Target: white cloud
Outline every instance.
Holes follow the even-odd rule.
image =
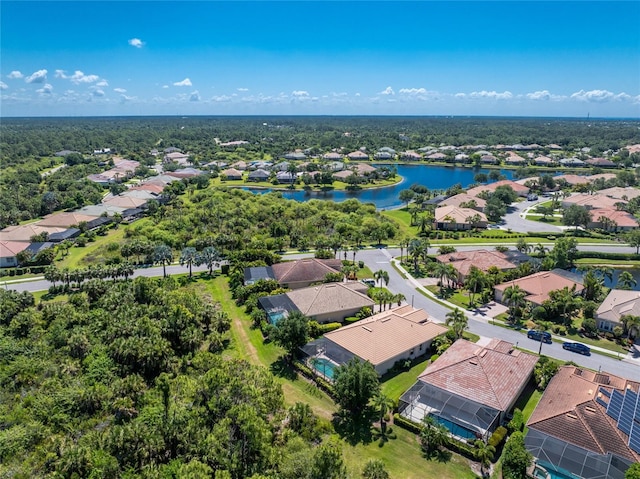
[[[8,85],[5,83],[1,81],[0,82],[0,90],[4,90],[8,89]]]
[[[463,99],[466,98],[467,95],[464,93],[460,93],[462,92],[454,94],[454,97],[459,99]]]
[[[358,91],[355,95],[356,97],[360,97],[361,95]]]
[[[35,91],[39,94],[44,96],[45,95],[51,95],[52,93],[53,87],[52,85],[47,83],[48,84],[44,84],[42,88]]]
[[[126,93],[127,90],[122,88],[114,88],[113,91],[115,91],[117,93]]]
[[[539,101],[558,101],[565,100],[567,96],[553,94],[546,90],[537,91],[530,93],[525,94],[525,97],[530,100]]]
[[[500,100],[505,100],[513,98],[513,94],[509,91],[505,91],[501,93],[494,91],[488,91],[482,90],[484,91],[470,93],[469,96],[473,98],[486,98]]]
[[[173,85],[176,86],[181,87],[185,86],[189,87],[192,86],[192,83],[190,79],[189,78],[185,78],[184,80],[178,82],[174,82]]]
[[[128,39],[128,44],[137,48],[142,48],[142,47],[145,43],[141,40],[137,38],[133,38],[129,40]]]
[[[99,76],[94,74],[89,75],[85,75],[82,71],[76,70],[73,75],[67,75],[64,70],[55,70],[55,77],[69,80],[76,85],[82,83],[93,83],[100,80]],[[103,80],[99,83],[105,83],[99,86],[108,86],[107,80]]]
[[[306,91],[298,90],[294,91],[293,90],[292,95],[295,97],[308,97],[309,95],[310,94]]]
[[[630,102],[638,102],[638,96],[634,97],[624,92],[616,94],[607,90],[591,90],[589,91],[581,90],[572,94],[570,98],[580,101],[604,103],[605,102],[615,101]]]
[[[163,85],[162,88],[164,89],[168,89],[169,87],[169,85]]]
[[[197,102],[200,101],[200,95],[198,90],[195,90],[190,94],[189,101],[193,102]]]
[[[10,79],[19,79],[23,78],[24,75],[19,71],[12,71],[6,76]]]
[[[233,99],[229,96],[225,95],[221,95],[219,96],[215,96],[211,98],[211,101],[214,102],[229,102]]]
[[[101,89],[97,88],[93,90],[92,94],[96,97],[103,97],[105,96],[105,92]]]
[[[98,87],[106,87],[108,86],[108,82],[104,79],[95,84]]]
[[[424,88],[403,88],[399,90],[399,93],[403,94],[416,95],[422,95],[427,94],[427,90]]]
[[[237,91],[242,92],[247,92],[250,90],[247,88],[237,88]]]
[[[120,95],[120,103],[124,103],[126,102],[135,100],[137,98],[134,96],[128,96],[124,94]]]
[[[33,73],[29,76],[24,79],[28,83],[45,83],[48,71],[49,70],[43,69],[42,69]]]
[[[391,86],[388,86],[386,89],[380,92],[379,93],[379,94],[384,95],[395,95],[395,93]]]

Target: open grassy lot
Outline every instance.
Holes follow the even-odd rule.
[[[285,191],[310,189],[312,191],[335,190],[346,190],[349,184],[341,181],[334,181],[331,186],[326,185],[320,186],[313,184],[307,187],[303,184],[294,184],[292,189],[290,184],[284,183],[273,184],[268,181],[254,182],[243,179],[239,180],[228,180],[223,181],[218,177],[211,181],[212,186],[243,187],[273,189]],[[383,179],[377,180],[373,183],[366,183],[359,185],[361,189],[371,189],[394,185],[402,181],[402,177],[397,176],[393,179]]]
[[[97,262],[97,258],[103,255],[109,243],[122,243],[125,232],[124,227],[116,229],[109,229],[107,236],[96,236],[95,241],[87,243],[85,247],[74,246],[68,250],[68,254],[62,258],[59,254],[58,258],[54,264],[60,269],[67,267],[72,268],[82,268]]]

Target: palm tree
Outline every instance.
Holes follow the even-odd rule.
[[[447,284],[450,289],[452,287],[452,283],[456,282],[458,278],[458,272],[454,265],[452,264],[446,264],[445,267],[445,273],[444,277],[447,281]]]
[[[483,289],[487,282],[486,276],[478,267],[472,266],[467,277],[465,281],[465,285],[469,293],[469,307],[473,306],[474,295]]]
[[[414,272],[419,272],[418,266],[418,262],[423,256],[425,249],[424,243],[418,239],[414,239],[409,242],[408,248],[408,253],[411,257],[413,261],[414,265]]]
[[[153,259],[154,263],[162,264],[163,268],[163,276],[166,277],[166,266],[171,264],[173,260],[173,254],[172,249],[168,246],[164,244],[159,244],[154,248]]]
[[[445,323],[447,326],[451,326],[453,332],[458,339],[462,337],[464,331],[468,326],[468,319],[461,309],[457,308],[456,309],[446,314],[446,318]]]
[[[406,299],[405,295],[401,293],[398,293],[394,295],[393,300],[395,302],[397,302],[398,306],[401,306],[403,300],[404,301]]]
[[[430,454],[445,444],[448,436],[448,431],[445,426],[435,421],[432,416],[426,415],[423,419],[423,427],[420,433],[420,438],[421,444],[426,453]]]
[[[534,252],[540,255],[540,256],[545,257],[547,252],[550,250],[541,243],[538,243],[534,248]]]
[[[484,468],[488,466],[493,459],[496,451],[494,447],[490,445],[479,439],[475,443],[476,449],[475,454],[480,463],[481,467],[481,474],[483,478],[485,474]]]
[[[382,282],[384,281],[386,287],[389,283],[389,275],[387,271],[382,269],[377,271],[376,271],[373,276],[378,282],[379,280],[380,287],[382,287]]]
[[[373,407],[378,413],[380,424],[381,430],[384,434],[386,427],[386,417],[388,412],[393,410],[394,406],[395,406],[394,401],[383,393],[379,392],[373,399]]]
[[[633,274],[628,271],[624,271],[620,273],[617,282],[617,289],[630,290],[638,284],[633,275]]]
[[[636,328],[640,327],[640,316],[628,315],[623,315],[620,319],[624,326],[627,332],[627,340],[630,340],[632,330]]]
[[[197,254],[196,263],[198,266],[202,264],[207,265],[209,274],[211,276],[213,272],[213,267],[219,265],[222,258],[220,254],[216,248],[212,246],[207,246],[202,251]]]
[[[509,319],[514,320],[519,317],[521,309],[526,303],[525,299],[527,294],[520,286],[515,284],[506,288],[503,294],[503,299],[509,308]]]
[[[197,262],[198,253],[194,247],[186,247],[182,249],[179,261],[182,266],[188,266],[189,270],[189,278],[193,277],[192,276],[192,268],[193,264]]]

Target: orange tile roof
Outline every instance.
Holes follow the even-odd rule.
[[[435,258],[440,263],[452,264],[462,276],[467,276],[472,266],[476,267],[486,273],[490,267],[495,266],[500,270],[507,270],[517,268],[515,264],[507,260],[505,255],[501,252],[488,250],[474,250],[470,251],[457,252],[440,255]]]
[[[543,271],[495,286],[496,290],[504,292],[508,287],[517,285],[529,295],[525,299],[535,304],[539,304],[548,299],[551,291],[563,289],[565,287],[572,288],[575,284],[576,288],[576,292],[582,291],[583,287],[582,283],[575,282],[563,276],[552,271]]]
[[[599,454],[611,453],[636,462],[640,461],[640,456],[628,447],[628,436],[618,429],[614,420],[607,415],[605,408],[596,401],[602,387],[609,392],[615,389],[622,391],[628,387],[637,392],[640,387],[639,383],[606,373],[598,373],[573,366],[563,366],[549,383],[527,424],[529,428],[537,430],[566,442]]]
[[[478,186],[467,191],[467,194],[471,196],[476,196],[484,191],[494,192],[499,186],[510,186],[517,194],[521,195],[525,195],[529,193],[529,188],[525,186],[510,180],[501,180],[496,182]]]
[[[511,406],[525,383],[529,380],[538,358],[534,355],[513,348],[512,344],[494,338],[485,348],[460,338],[452,345],[434,362],[428,366],[423,374],[419,376],[419,380],[460,396],[503,411]]]
[[[323,280],[328,273],[335,273],[340,271],[342,267],[342,262],[338,259],[331,259],[325,260],[313,258],[299,259],[301,260],[273,264],[272,267],[276,280],[281,284],[298,282],[319,282]]]
[[[423,310],[406,305],[388,311],[382,312],[358,322],[341,328],[326,334],[325,337],[375,366],[389,360],[399,356],[415,348],[417,356],[419,346],[432,341],[435,337],[445,334],[448,328],[428,320],[428,314]]]
[[[28,248],[30,243],[26,242],[12,241],[0,241],[0,257],[6,258],[15,256],[19,253]]]

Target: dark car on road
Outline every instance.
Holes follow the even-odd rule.
[[[551,334],[545,331],[529,330],[527,333],[527,337],[535,340],[550,344],[552,341]]]
[[[587,346],[583,344],[579,343],[568,342],[564,342],[563,345],[563,349],[579,353],[585,355],[590,355],[590,348]]]

